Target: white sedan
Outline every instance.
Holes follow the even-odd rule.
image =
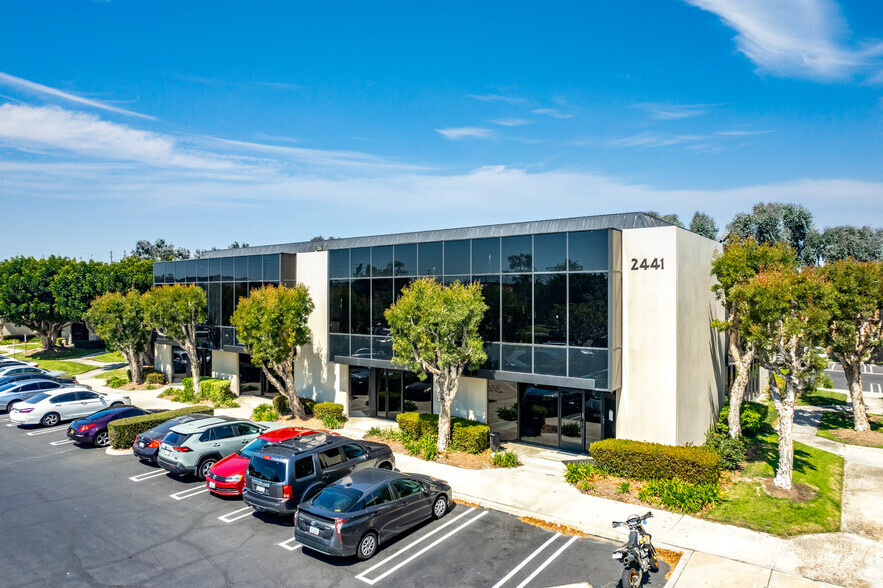
[[[41,424],[45,426],[54,426],[63,420],[71,420],[87,416],[105,408],[116,406],[131,405],[130,397],[117,394],[107,394],[95,392],[85,388],[62,388],[43,393],[16,404],[9,413],[11,422],[21,425],[30,425]]]

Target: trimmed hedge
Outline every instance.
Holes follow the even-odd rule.
[[[214,408],[202,406],[193,406],[116,420],[109,423],[108,428],[110,443],[114,449],[126,449],[133,446],[136,435],[149,430],[175,417],[187,414],[200,413],[214,415]]]
[[[279,419],[280,415],[275,408],[268,404],[260,404],[252,411],[251,420],[256,421],[275,421]]]
[[[336,418],[342,420],[343,418],[343,412],[344,408],[342,404],[327,402],[323,402],[321,403],[315,403],[312,409],[313,416],[323,421],[329,417]]]
[[[452,427],[451,449],[455,451],[462,451],[470,453],[481,453],[489,448],[489,437],[490,429],[488,425],[472,420],[459,417],[451,417]],[[423,413],[406,412],[398,414],[396,418],[404,437],[416,440],[426,436],[438,436],[438,415]]]
[[[272,399],[272,407],[278,414],[282,415],[286,415],[291,413],[291,412],[288,400],[286,396],[280,394]]]
[[[641,480],[665,479],[674,477],[694,483],[718,483],[722,467],[719,455],[706,447],[687,447],[666,445],[622,439],[606,439],[590,444],[590,453],[596,466],[612,475]]]
[[[156,372],[158,373],[151,373],[146,375],[145,380],[145,384],[158,385],[165,385],[166,381],[165,377],[162,373]]]
[[[755,435],[768,416],[769,406],[765,404],[754,402],[745,401],[741,404],[740,417],[740,424],[742,429],[743,435]],[[720,411],[717,428],[720,433],[729,433],[729,405],[727,404]]]
[[[199,395],[195,395],[193,389],[192,377],[182,378],[184,391],[172,399],[182,402],[195,402],[205,400],[210,400],[216,405],[220,405],[226,407],[232,407],[239,406],[235,403],[236,397],[230,392],[231,382],[225,379],[205,378],[200,379]]]

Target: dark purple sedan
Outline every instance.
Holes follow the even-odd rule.
[[[127,406],[110,408],[96,412],[85,418],[73,421],[70,425],[67,432],[68,438],[78,443],[88,443],[100,447],[106,447],[109,443],[108,424],[114,420],[148,414],[152,411]]]

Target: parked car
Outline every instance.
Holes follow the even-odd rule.
[[[195,476],[203,480],[213,465],[223,458],[237,451],[266,430],[268,426],[241,419],[224,416],[213,417],[175,426],[164,437],[159,447],[157,462],[161,467],[175,474]]]
[[[63,384],[71,385],[76,383],[74,378],[62,372],[55,371],[51,371],[47,373],[29,373],[0,377],[0,386],[15,382],[19,382],[27,380],[40,379],[44,379],[53,380]],[[87,385],[77,384],[78,387],[86,388],[91,390],[92,388]]]
[[[375,469],[363,469],[343,478],[300,505],[294,519],[295,539],[306,547],[331,556],[356,556],[361,560],[367,560],[376,553],[378,546],[429,518],[439,519],[447,513],[452,498],[451,487],[445,482],[428,476]]]
[[[21,366],[25,365],[35,367],[37,366],[36,362],[27,362],[23,360],[0,356],[0,367]]]
[[[127,407],[123,406],[104,409],[94,413],[83,419],[73,421],[68,428],[67,437],[77,443],[88,443],[98,447],[106,447],[109,443],[108,424],[115,420],[147,414],[151,412],[137,407]]]
[[[390,447],[384,444],[329,435],[310,435],[267,446],[251,458],[247,469],[243,497],[244,502],[257,510],[282,515],[290,515],[295,512],[299,503],[333,482],[360,469],[371,468],[394,469],[395,459]]]
[[[12,376],[14,375],[34,373],[45,375],[49,373],[48,370],[25,364],[8,364],[10,365],[0,366],[0,377]]]
[[[244,487],[246,470],[251,458],[268,445],[307,435],[319,434],[319,431],[300,427],[286,427],[268,431],[252,441],[240,450],[222,459],[213,465],[206,477],[207,487],[213,494],[241,496]]]
[[[163,439],[173,427],[184,424],[213,417],[211,415],[200,413],[192,413],[175,417],[145,432],[136,435],[133,446],[133,452],[135,456],[144,461],[151,463],[157,463],[157,456],[160,445]]]
[[[42,392],[48,390],[56,389],[64,385],[57,381],[43,378],[36,378],[0,385],[0,410],[9,410],[17,403],[33,397]]]
[[[65,387],[41,393],[29,399],[19,403],[10,411],[10,420],[20,425],[33,425],[54,426],[63,420],[70,420],[87,416],[104,408],[131,404],[130,397],[117,394],[108,394],[96,392],[80,387],[73,388]]]

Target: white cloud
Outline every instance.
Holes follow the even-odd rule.
[[[709,138],[702,135],[681,135],[642,133],[639,134],[610,141],[610,145],[616,147],[633,147],[654,148],[686,143],[701,141]]]
[[[37,83],[0,72],[0,85],[13,88],[33,94],[56,97],[61,99],[96,108],[121,114],[152,120],[157,120],[153,117],[117,107],[98,101],[85,98]]]
[[[467,97],[484,102],[502,102],[510,104],[518,104],[527,102],[524,98],[514,97],[495,94],[477,95],[479,94],[467,94]]]
[[[493,124],[510,127],[521,126],[526,125],[531,123],[531,121],[525,119],[515,118],[506,118],[504,119],[496,119],[489,121]]]
[[[530,110],[534,114],[549,116],[558,119],[564,119],[573,118],[573,114],[569,114],[561,113],[559,110],[550,108],[542,108],[538,109]]]
[[[703,115],[707,113],[709,107],[719,106],[719,104],[675,104],[653,103],[642,103],[634,105],[634,107],[650,113],[656,118],[664,120],[675,120],[693,117]]]
[[[494,133],[491,129],[474,127],[464,127],[460,128],[435,129],[437,132],[446,138],[452,140],[459,140],[467,138],[474,138],[479,139],[492,137]]]
[[[737,32],[735,40],[739,50],[765,71],[781,75],[823,80],[844,79],[859,73],[871,76],[879,75],[883,67],[883,42],[851,38],[848,25],[840,12],[839,6],[832,0],[684,0],[695,6],[718,15],[725,24]]]

